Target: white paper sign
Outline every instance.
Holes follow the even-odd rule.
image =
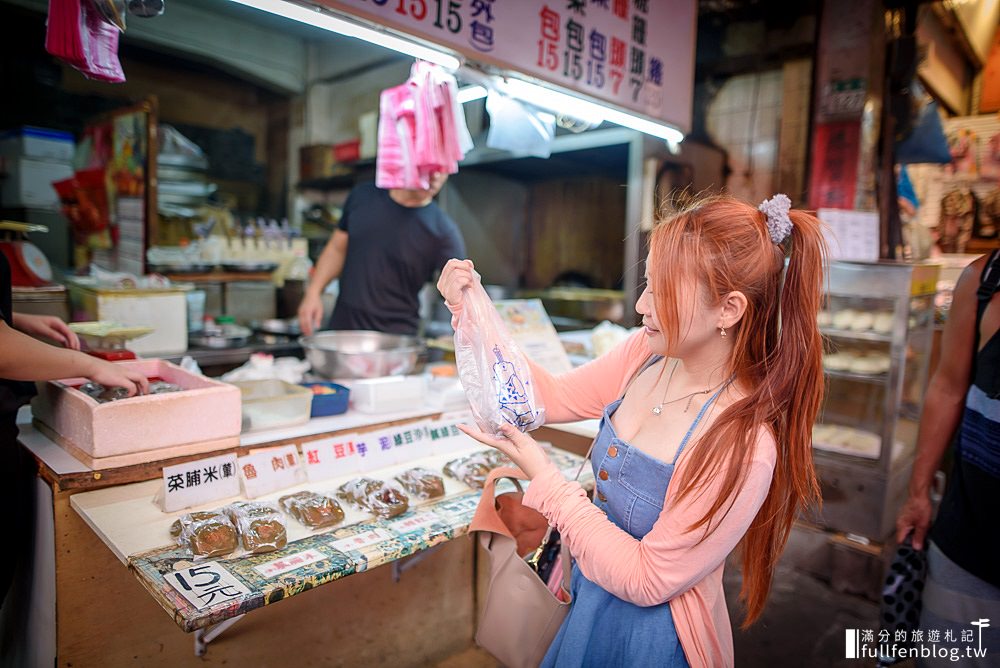
[[[265,577],[274,577],[323,560],[328,557],[314,548],[305,551],[292,554],[254,567],[255,570]]]
[[[549,0],[519,0],[515,2],[423,0],[317,0],[321,3],[458,51],[474,62],[483,62],[571,88],[614,105],[678,125],[685,132],[691,126],[697,5],[693,0],[568,0],[560,3]]]
[[[335,477],[357,473],[362,471],[363,455],[358,446],[361,445],[363,450],[367,453],[367,445],[364,445],[358,434],[348,434],[341,436],[326,438],[308,442],[302,445],[302,458],[305,463],[307,477],[310,482],[314,482],[331,479]]]
[[[392,450],[392,431],[381,431],[379,432],[370,432],[358,435],[356,447],[360,447],[364,453],[361,460],[361,472],[368,472],[394,464],[394,454]]]
[[[880,233],[879,216],[877,212],[832,209],[819,209],[816,216],[825,224],[824,233],[828,246],[830,260],[877,261],[879,257],[879,237]]]
[[[399,534],[404,534],[421,530],[431,526],[441,521],[439,517],[433,513],[427,512],[413,514],[404,518],[391,521],[389,523],[393,530]]]
[[[172,512],[225,498],[240,495],[240,484],[237,469],[237,458],[235,453],[198,460],[162,468],[163,487],[160,495],[163,499],[163,508],[165,512]]]
[[[296,445],[288,445],[280,447],[258,450],[238,459],[239,473],[245,496],[252,499],[305,482],[305,475],[300,465]]]
[[[360,550],[385,541],[393,539],[393,535],[384,529],[372,529],[372,530],[332,542],[329,546],[341,552],[345,552]]]
[[[163,575],[165,580],[178,591],[198,610],[249,594],[250,590],[226,569],[217,562],[206,562]]]
[[[428,431],[431,442],[431,452],[436,455],[451,454],[468,448],[478,443],[458,430],[457,424],[475,424],[471,419],[459,421],[438,421],[430,425]]]

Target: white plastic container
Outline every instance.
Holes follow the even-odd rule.
[[[424,406],[428,390],[426,378],[422,375],[416,376],[392,376],[380,378],[345,381],[351,391],[351,405],[355,410],[365,413],[384,413],[402,411]]]
[[[242,396],[242,416],[244,432],[294,425],[307,422],[310,418],[313,395],[310,389],[278,380],[259,380],[257,381],[239,381],[230,383],[239,388]]]

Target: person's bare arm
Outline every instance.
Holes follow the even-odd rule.
[[[148,381],[142,374],[77,351],[50,346],[12,328],[0,320],[0,378],[22,381],[41,381],[77,377],[88,378],[103,385],[125,387],[131,396],[138,391],[145,392],[148,388]]]
[[[323,291],[330,282],[341,275],[343,268],[348,248],[348,233],[337,228],[334,232],[317,261],[313,273],[298,310],[298,317],[301,330],[306,336],[310,335],[320,326],[323,314],[322,295]]]
[[[916,455],[909,485],[909,497],[897,520],[897,540],[901,542],[912,529],[914,546],[921,550],[931,520],[930,487],[961,418],[971,374],[975,332],[977,299],[976,294],[986,258],[981,258],[967,267],[962,274],[955,288],[951,307],[942,337],[940,360],[927,389],[919,429]]]

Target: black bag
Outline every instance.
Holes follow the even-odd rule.
[[[918,628],[922,604],[922,595],[927,573],[927,559],[926,550],[917,550],[912,547],[911,536],[907,536],[898,547],[889,567],[882,592],[880,615],[880,627],[894,637],[897,631],[905,631],[908,638],[912,636],[912,631]],[[899,659],[891,657],[880,657],[877,666],[892,666]]]

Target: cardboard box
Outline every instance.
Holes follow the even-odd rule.
[[[0,133],[0,155],[12,158],[19,158],[23,157],[56,162],[71,163],[74,157],[75,145],[72,133],[55,130],[28,126]]]
[[[60,205],[58,195],[51,183],[73,177],[74,169],[67,163],[21,157],[5,157],[5,165],[7,176],[1,181],[0,204],[6,208],[33,208],[58,210]]]
[[[176,355],[187,351],[188,339],[187,292],[191,289],[190,285],[153,289],[119,289],[103,288],[88,284],[85,279],[76,279],[68,284],[74,321],[92,321],[103,320],[116,322],[130,326],[147,326],[155,329],[151,334],[128,342],[125,347],[139,354]]]

